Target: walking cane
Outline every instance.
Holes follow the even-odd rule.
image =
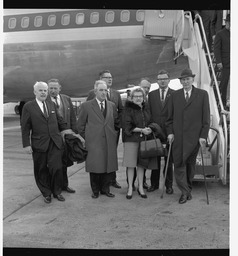
[[[200,144],[200,150],[202,161],[202,166],[204,179],[205,187],[206,194],[207,200],[207,204],[209,204],[208,194],[207,187],[206,178],[205,171],[204,162],[202,150],[202,146]]]
[[[172,142],[169,143],[169,148],[168,155],[166,163],[165,172],[163,183],[162,190],[161,198],[163,198],[164,191],[166,178],[167,177],[167,173],[169,161],[170,156],[171,152],[171,150]]]

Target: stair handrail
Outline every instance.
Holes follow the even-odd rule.
[[[201,16],[198,14],[196,14],[195,17],[194,22],[198,22],[196,21],[199,20],[204,43],[208,54],[209,63],[211,67],[212,75],[212,77],[214,81],[216,90],[218,97],[219,102],[222,112],[224,109],[223,103],[222,101],[218,84],[214,69],[211,57],[210,51],[208,45],[204,28]],[[224,172],[226,175],[227,159],[227,143],[228,139],[227,124],[227,120],[226,115],[224,115],[222,114],[220,118],[222,118],[223,130],[225,139],[224,152],[223,152],[225,157],[224,158],[224,164],[225,172]]]

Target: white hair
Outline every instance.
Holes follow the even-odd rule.
[[[106,82],[102,80],[97,80],[96,82],[95,80],[94,89],[97,89],[99,84],[105,84],[107,86]]]
[[[34,90],[36,90],[39,85],[43,85],[47,87],[48,90],[48,84],[44,82],[40,81],[39,82],[37,81],[33,86]]]

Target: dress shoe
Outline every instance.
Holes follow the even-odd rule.
[[[95,199],[99,197],[99,193],[94,193],[90,196]]]
[[[131,195],[127,192],[126,198],[128,199],[132,199],[132,193]],[[128,191],[129,191],[129,190],[128,189]]]
[[[56,198],[60,201],[65,201],[65,198],[60,194],[58,195],[54,195],[54,198]]]
[[[179,200],[179,203],[182,204],[186,203],[187,201],[187,195],[182,194]]]
[[[111,187],[112,186],[119,189],[121,188],[120,184],[116,181],[115,181],[111,183]]]
[[[48,196],[44,197],[44,202],[47,203],[51,203],[51,196]]]
[[[63,189],[63,191],[67,191],[69,193],[73,193],[77,192],[73,189],[69,187],[67,187]]]
[[[173,192],[174,192],[172,187],[168,187],[170,188],[166,188],[166,193],[169,194],[173,194]]]
[[[158,189],[158,187],[152,186],[150,186],[147,190],[147,192],[152,192]]]
[[[143,184],[143,188],[146,189],[150,188],[149,187],[149,186],[145,181]]]
[[[128,199],[132,199],[132,195],[128,195],[127,193],[126,198]]]
[[[187,196],[187,200],[191,200],[192,199],[192,195],[190,194],[188,195]]]
[[[138,188],[137,190],[138,194],[143,198],[147,198],[147,195],[145,194],[141,194]]]
[[[102,195],[106,195],[108,197],[115,197],[115,195],[109,192],[101,192]]]

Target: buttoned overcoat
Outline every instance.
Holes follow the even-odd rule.
[[[175,166],[178,167],[182,166],[187,163],[192,156],[196,157],[199,147],[199,138],[203,138],[207,139],[208,134],[210,126],[210,113],[208,93],[204,90],[196,88],[193,86],[191,95],[188,102],[186,102],[183,89],[178,90],[172,93],[170,97],[168,109],[168,118],[166,122],[167,134],[174,134],[174,140],[172,148],[173,158]]]
[[[85,138],[85,143],[88,153],[86,161],[86,172],[101,173],[108,173],[113,172],[118,170],[117,147],[117,132],[115,128],[118,127],[119,122],[115,104],[109,101],[106,101],[106,115],[105,119],[103,115],[96,100],[97,99],[93,99],[82,103],[79,115],[78,124],[78,130],[81,136]]]

